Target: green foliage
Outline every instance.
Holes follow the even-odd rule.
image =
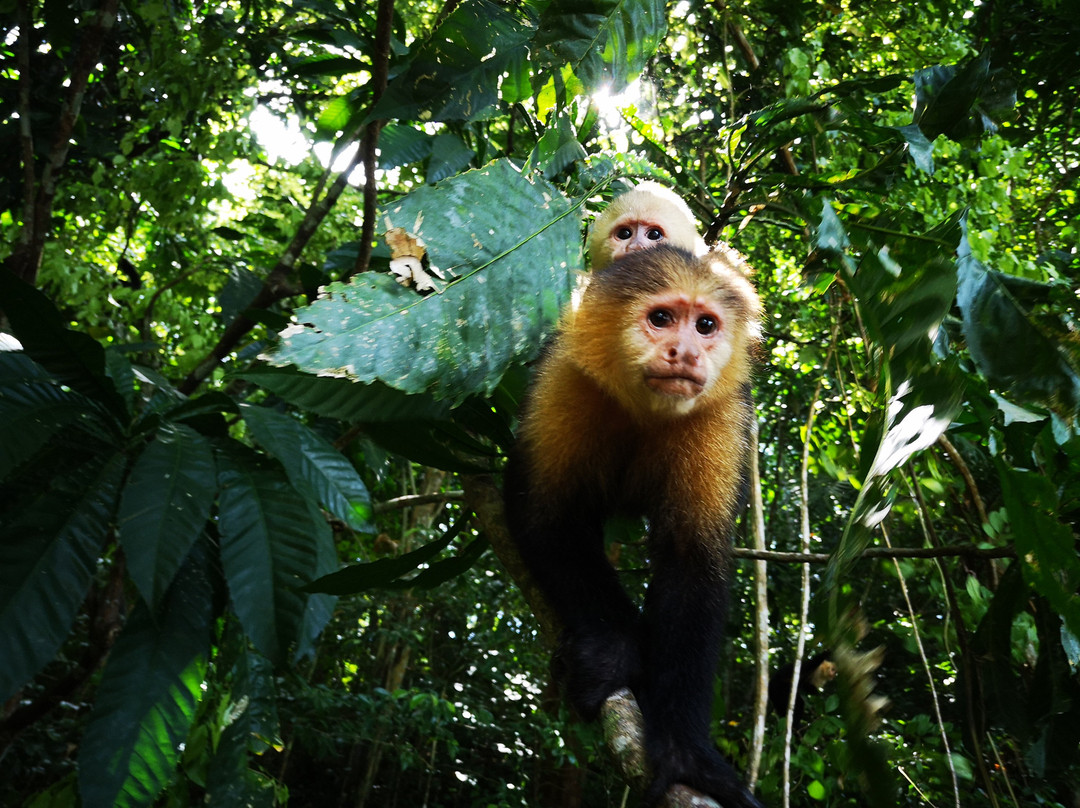
[[[203,568],[206,552],[194,552],[189,567],[180,575],[160,608],[152,610],[142,603],[134,608],[103,672],[93,712],[80,747],[80,793],[85,806],[133,806],[149,804],[172,779],[181,744],[186,738],[200,700],[207,671],[212,593]]]
[[[880,724],[866,710],[867,671],[809,698],[809,717],[791,752],[791,792],[797,804],[1073,804],[1078,780],[1080,416],[1077,94],[1080,90],[1079,21],[1071,5],[1043,0],[853,4],[620,0],[396,5],[385,40],[372,4],[348,0],[213,4],[126,3],[94,53],[97,3],[11,4],[0,10],[8,82],[0,88],[0,143],[13,158],[0,166],[0,252],[14,269],[33,231],[45,240],[34,289],[0,269],[0,327],[19,341],[0,350],[0,696],[6,701],[0,802],[31,805],[542,804],[616,805],[624,792],[595,768],[573,780],[562,767],[589,762],[592,729],[568,724],[546,690],[548,662],[520,596],[496,563],[499,536],[478,534],[472,474],[499,472],[534,358],[567,302],[581,264],[582,224],[625,183],[646,176],[674,184],[699,216],[709,239],[726,238],[749,258],[768,314],[757,386],[761,488],[769,549],[798,550],[801,506],[809,508],[812,548],[831,560],[811,570],[813,628],[821,640],[885,651],[876,686],[892,703]],[[786,658],[799,633],[800,567],[770,561],[767,604],[757,604],[747,568],[734,579],[732,633],[715,719],[722,748],[742,768],[748,756],[753,667],[750,608],[769,609],[771,649]],[[346,156],[372,120],[384,124],[371,159],[377,208],[309,146],[286,160],[247,123],[255,110]],[[394,227],[420,246],[434,290],[401,286],[384,234]],[[783,733],[769,724],[758,791],[772,805],[783,787]],[[1004,557],[869,558],[864,551],[889,545],[945,552],[997,551]],[[636,586],[634,533],[611,533]],[[356,241],[365,216],[374,220],[375,245]],[[93,67],[78,98],[81,65]]]
[[[426,245],[431,269],[455,278],[434,294],[422,296],[394,281],[390,275],[360,275],[348,283],[331,284],[320,299],[296,314],[306,326],[282,333],[281,346],[270,359],[276,364],[291,363],[310,373],[345,377],[365,383],[377,381],[409,393],[428,392],[457,404],[472,393],[492,393],[513,361],[532,355],[569,297],[573,270],[581,264],[578,223],[574,209],[559,191],[541,179],[529,180],[506,161],[501,161],[430,188],[422,188],[380,212],[388,227],[402,228]]]

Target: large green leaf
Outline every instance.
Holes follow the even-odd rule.
[[[314,593],[308,595],[301,625],[299,629],[293,659],[294,663],[304,658],[314,656],[317,649],[316,642],[320,634],[331,618],[338,598],[332,594]],[[330,574],[340,568],[333,532],[330,525],[309,501],[309,508],[315,528],[312,537],[316,553],[316,562],[312,577],[314,579]]]
[[[992,386],[1025,399],[1038,401],[1070,415],[1075,414],[1080,402],[1080,376],[1069,363],[1059,344],[1048,338],[1010,288],[1011,278],[986,267],[971,252],[965,231],[957,251],[959,282],[957,301],[963,320],[963,332],[968,350],[980,370]],[[1072,339],[1071,329],[1060,323],[1057,328],[1061,340]]]
[[[68,634],[74,617],[86,596],[97,565],[99,551],[107,539],[126,459],[118,453],[105,462],[96,461],[54,479],[52,485],[2,527],[0,550],[0,699],[6,699],[54,656]]]
[[[870,541],[872,533],[888,514],[895,496],[896,484],[892,474],[919,452],[931,446],[948,427],[960,410],[964,391],[963,379],[954,361],[926,368],[923,372],[901,383],[888,404],[884,431],[869,435],[870,442],[862,447],[862,454],[874,457],[870,468],[863,481],[840,542],[829,563],[825,580],[831,588],[839,585]]]
[[[260,465],[257,456],[238,452],[235,456],[219,457],[220,480],[219,523],[222,562],[233,606],[246,632],[260,652],[275,660],[282,659],[286,650],[297,638],[307,604],[307,597],[297,590],[317,574],[319,556],[317,542],[319,531],[317,517],[306,501],[277,470]]]
[[[457,524],[442,537],[404,555],[378,560],[373,562],[351,565],[313,581],[305,587],[303,591],[339,595],[353,594],[372,588],[403,588],[403,576],[408,575],[424,565],[432,565],[434,558],[447,547],[461,531],[463,525]]]
[[[127,411],[125,403],[106,373],[104,348],[89,335],[67,329],[59,312],[44,294],[20,280],[5,269],[0,269],[0,310],[4,311],[16,336],[29,356],[58,377],[63,383],[102,404],[119,419],[127,420]]]
[[[914,76],[916,101],[913,119],[930,142],[942,134],[959,141],[996,131],[997,122],[1015,107],[1016,99],[1014,86],[1002,70],[990,70],[990,56],[986,52],[962,65],[938,65],[918,71]]]
[[[302,324],[282,331],[280,349],[268,359],[275,364],[292,364],[313,373],[348,377],[361,382],[379,381],[409,393],[426,392],[458,403],[472,393],[491,393],[514,359],[534,356],[570,294],[572,273],[581,264],[579,222],[575,208],[547,181],[524,177],[509,161],[503,160],[429,188],[422,188],[381,211],[380,220],[423,239],[432,266],[458,277],[441,292],[423,296],[398,284],[390,275],[361,274],[350,282],[329,284],[321,298],[295,315]]]
[[[88,398],[59,384],[53,376],[20,352],[0,351],[0,479],[4,478],[20,465],[28,460],[58,431],[66,425],[96,414],[96,405]]]
[[[425,160],[432,152],[436,136],[417,128],[398,123],[390,123],[382,129],[379,139],[379,168],[385,170]]]
[[[626,87],[644,68],[666,34],[666,4],[661,0],[553,0],[541,15],[536,42],[540,64],[554,73],[566,65],[581,83],[584,94],[591,94],[603,88],[617,93]],[[537,76],[541,85],[549,79],[549,74],[541,73]]]
[[[120,539],[125,551],[129,572],[144,599],[152,606],[156,606],[166,591],[187,554],[204,529],[213,504],[216,487],[213,457],[209,442],[191,428],[183,425],[165,425],[140,455],[133,468],[122,496],[118,522]]]
[[[172,778],[185,739],[203,695],[211,625],[212,592],[206,567],[209,553],[197,546],[159,609],[153,611],[142,602],[138,603],[111,653],[100,683],[90,723],[80,744],[79,779],[82,804],[88,808],[149,806]]]
[[[919,452],[931,446],[957,416],[963,398],[964,382],[956,361],[938,362],[932,354],[932,338],[953,303],[956,287],[956,273],[951,256],[959,234],[959,217],[952,217],[926,233],[912,234],[875,227],[869,234],[854,226],[849,234],[826,199],[818,232],[818,248],[838,258],[846,281],[856,295],[863,321],[873,343],[883,356],[882,386],[888,397],[882,430],[867,429],[861,455],[872,458],[839,544],[830,561],[826,576],[835,625],[839,605],[838,590],[854,562],[866,547],[875,529],[890,511],[895,493],[894,472]]]
[[[295,418],[264,407],[242,405],[241,413],[253,438],[265,449],[281,461],[294,487],[322,503],[327,509],[355,530],[365,532],[373,532],[371,500],[366,487],[351,463],[327,441]]]
[[[429,396],[409,395],[378,382],[365,385],[355,383],[347,379],[313,375],[301,372],[294,368],[262,366],[244,372],[241,377],[266,389],[285,400],[313,413],[351,423],[360,422],[368,423],[397,422],[412,420],[433,421],[448,420],[451,408],[446,401],[436,401]]]
[[[922,363],[928,355],[934,334],[953,305],[957,287],[957,272],[953,256],[960,233],[957,217],[951,217],[927,232],[911,235],[897,234],[883,241],[866,238],[856,239],[862,248],[857,269],[847,280],[857,296],[859,307],[875,344],[887,347],[888,355],[898,382],[907,376],[903,363]]]

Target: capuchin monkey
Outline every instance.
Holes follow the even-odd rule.
[[[616,198],[597,219],[590,236],[588,248],[591,267],[594,271],[607,266],[616,259],[630,252],[649,248],[662,244],[669,244],[700,255],[708,250],[699,236],[694,218],[687,204],[671,190],[654,182],[646,181]]]
[[[517,443],[507,468],[505,490],[508,524],[528,570],[564,626],[555,666],[568,700],[583,718],[595,718],[608,696],[630,686],[644,713],[646,750],[653,777],[643,798],[654,806],[676,782],[713,796],[726,808],[760,808],[709,737],[713,687],[726,612],[731,536],[746,497],[751,429],[755,416],[750,394],[752,356],[759,341],[760,302],[735,251],[699,255],[672,245],[669,226],[667,242],[645,250],[629,248],[619,255],[608,235],[594,235],[593,273],[576,309],[566,314],[541,363],[527,399]],[[626,594],[605,554],[603,535],[606,518],[618,513],[647,518],[651,579],[642,610]]]

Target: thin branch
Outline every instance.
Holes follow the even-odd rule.
[[[373,503],[373,513],[379,514],[405,508],[450,501],[460,501],[465,499],[465,492],[458,490],[428,494],[421,494],[405,495],[379,502]]]
[[[755,594],[754,601],[754,631],[756,666],[753,729],[753,738],[747,770],[747,787],[753,794],[759,774],[764,741],[768,695],[769,659],[769,619],[767,561],[755,559],[753,573]],[[763,499],[761,490],[759,446],[759,426],[755,418],[753,426],[752,441],[750,457],[750,511],[754,548],[761,551],[765,549],[765,528]]]
[[[799,622],[800,627],[792,671],[792,682],[786,712],[785,738],[782,771],[782,805],[786,808],[790,805],[790,767],[795,707],[798,696],[798,690],[808,630],[810,601],[810,565],[803,565],[801,586],[802,594]],[[817,405],[820,397],[823,381],[819,378],[810,401],[803,444],[800,471],[800,526],[802,555],[810,553],[811,537],[809,511],[809,472],[810,450]],[[833,347],[836,339],[837,328],[834,323],[833,334]]]
[[[17,7],[19,34],[16,46],[17,65],[19,72],[18,111],[23,169],[23,226],[19,239],[20,248],[27,248],[32,241],[33,233],[32,227],[36,181],[34,159],[34,145],[31,121],[31,105],[32,85],[30,47],[30,39],[34,32],[33,15],[29,0],[19,0]]]
[[[981,548],[971,545],[963,546],[922,548],[888,547],[869,547],[857,557],[863,559],[913,558],[935,558],[958,557],[988,559],[997,558],[1016,558],[1016,550],[1010,546],[993,548]],[[781,563],[797,563],[810,564],[827,563],[832,556],[827,553],[809,553],[756,550],[752,548],[735,548],[732,552],[735,558],[751,560],[763,560]]]
[[[366,271],[370,261],[378,211],[378,189],[376,178],[378,140],[385,120],[373,120],[367,124],[360,146],[365,178],[363,197],[363,217],[360,240],[360,247],[352,274]],[[394,5],[394,0],[378,0],[376,14],[375,51],[373,56],[372,91],[372,109],[376,106],[387,86]]]
[[[988,768],[983,750],[983,735],[992,741],[986,733],[986,718],[981,706],[985,702],[979,662],[973,652],[972,645],[956,595],[955,588],[943,569],[939,559],[938,563],[950,613],[956,617],[955,632],[960,649],[960,663],[957,668],[969,674],[961,677],[965,723],[969,743],[973,751],[972,757],[980,780],[993,808],[998,808],[1000,803],[995,784],[996,780]],[[920,523],[926,537],[933,548],[941,548],[941,542],[932,521],[920,518]],[[920,488],[913,477],[910,486],[920,517],[929,513]]]
[[[971,471],[957,449],[949,440],[943,432],[938,438],[938,442],[946,452],[949,459],[961,474],[964,479],[978,515],[981,525],[988,525],[989,521],[983,501]]]
[[[950,772],[953,786],[956,808],[960,808],[961,802],[958,779],[952,757],[951,747],[941,711],[936,685],[926,654],[918,624],[918,618],[911,601],[903,570],[898,560],[894,558],[893,563],[911,622],[913,635],[930,689],[934,711],[943,745],[945,760]],[[917,502],[919,521],[925,527],[929,522],[929,517],[920,498]],[[917,486],[918,482],[912,473],[904,478],[910,486]],[[891,546],[888,533],[883,524],[881,532],[886,543]]]
[[[43,253],[50,222],[58,178],[67,158],[75,125],[78,119],[91,72],[98,61],[104,41],[116,22],[119,0],[104,0],[94,22],[83,30],[78,38],[80,46],[67,82],[68,92],[63,104],[49,153],[44,163],[40,180],[37,184],[32,211],[24,222],[19,247],[11,257],[11,265],[16,275],[31,285],[35,284]],[[32,36],[32,28],[24,32],[20,30],[20,38]],[[29,159],[25,152],[26,145],[24,136],[24,160]],[[19,89],[29,91],[28,83]],[[30,20],[32,27],[32,19],[27,12],[24,17]],[[27,170],[24,165],[24,182]]]

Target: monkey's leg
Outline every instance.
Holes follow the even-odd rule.
[[[525,566],[564,626],[553,667],[571,704],[585,719],[595,718],[607,696],[621,688],[637,684],[641,668],[639,642],[640,612],[626,594],[604,552],[602,523],[590,510],[586,500],[557,509],[532,504],[527,493],[507,497],[509,524]]]
[[[726,808],[760,808],[760,803],[746,790],[736,772],[717,750],[710,733],[714,681],[726,614],[727,587],[717,570],[717,559],[681,556],[669,544],[653,556],[653,575],[645,603],[643,651],[645,669],[644,688],[638,694],[646,725],[646,746],[654,777],[645,796],[646,805],[656,803],[674,783],[682,783],[714,797]]]

